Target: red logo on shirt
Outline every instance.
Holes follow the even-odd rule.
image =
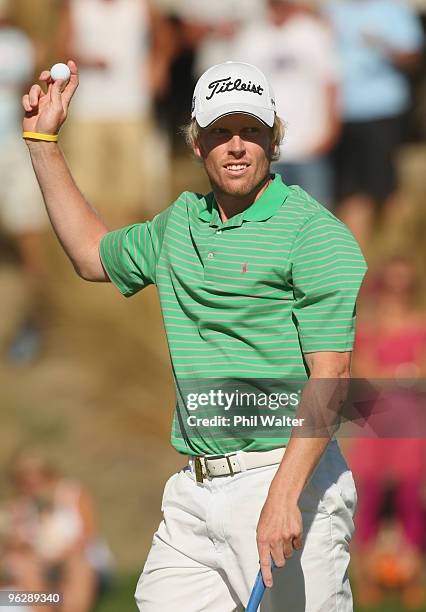
[[[242,265],[242,273],[246,273],[247,271],[247,264],[245,261]]]

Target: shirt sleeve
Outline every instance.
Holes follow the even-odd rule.
[[[384,30],[384,35],[389,44],[394,47],[403,52],[415,52],[420,51],[424,44],[424,35],[421,23],[414,10],[406,4],[398,2],[390,6],[388,10],[387,18],[383,20],[382,27]]]
[[[356,299],[367,268],[365,260],[353,236],[346,226],[331,214],[318,213],[314,215],[305,223],[295,241],[292,252],[292,278],[294,299],[293,314],[297,328],[302,352],[332,351],[343,352],[352,351],[354,342],[356,313]]]
[[[100,256],[108,276],[124,296],[130,297],[148,285],[156,283],[156,269],[171,206],[151,220],[143,223],[134,224],[108,233],[103,236],[100,245]]]

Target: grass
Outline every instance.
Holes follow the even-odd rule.
[[[104,595],[96,608],[95,612],[136,612],[136,605],[134,601],[133,596],[138,578],[138,574],[122,574],[117,577],[114,585],[109,592]],[[389,598],[379,606],[372,608],[361,608],[355,604],[354,608],[354,612],[404,612],[404,608],[399,603],[396,599]],[[426,612],[420,610],[417,612]],[[172,593],[170,598],[173,599]]]
[[[120,574],[115,580],[113,585],[110,590],[102,596],[94,612],[136,612],[137,608],[133,596],[139,575],[137,574]]]

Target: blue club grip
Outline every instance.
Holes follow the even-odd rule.
[[[263,581],[261,570],[259,570],[247,605],[244,612],[257,612],[259,606],[265,591],[265,585]],[[271,557],[271,567],[272,571],[275,567],[275,563]]]

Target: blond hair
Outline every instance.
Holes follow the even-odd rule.
[[[275,115],[274,123],[271,129],[272,134],[271,138],[273,149],[270,160],[275,161],[279,159],[280,155],[279,147],[283,140],[285,132],[285,126],[283,120],[277,115]],[[193,149],[199,139],[202,129],[198,124],[194,118],[189,123],[183,126],[181,130],[189,147]]]

